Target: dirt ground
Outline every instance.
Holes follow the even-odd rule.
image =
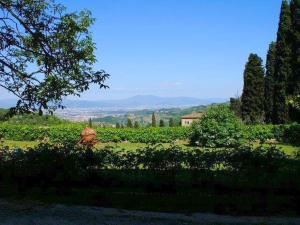
[[[190,225],[228,225],[249,225],[253,224],[260,225],[300,225],[300,218],[260,217],[239,217],[225,216],[203,213],[196,213],[188,215],[171,213],[158,213],[150,212],[132,211],[117,209],[104,208],[81,206],[53,205],[48,205],[31,202],[11,202],[4,200],[0,200],[0,225]]]

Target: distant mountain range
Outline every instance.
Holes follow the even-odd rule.
[[[64,105],[68,108],[101,108],[107,110],[113,110],[122,109],[126,110],[145,109],[170,108],[173,107],[186,107],[204,105],[208,105],[214,103],[220,103],[228,101],[228,99],[222,98],[211,98],[203,99],[188,97],[161,97],[150,95],[139,95],[133,97],[117,100],[101,100],[97,101],[79,100],[65,100]],[[5,108],[11,107],[15,105],[15,100],[5,99],[0,101],[0,107]]]
[[[116,100],[89,101],[83,100],[68,100],[64,102],[67,107],[72,108],[91,108],[118,109],[126,109],[126,110],[130,109],[134,110],[135,109],[147,109],[179,107],[186,107],[202,105],[208,105],[214,103],[220,103],[228,101],[227,99],[215,98],[205,99],[201,99],[189,97],[161,97],[149,95],[139,95],[133,97],[124,99]]]

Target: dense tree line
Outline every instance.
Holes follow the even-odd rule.
[[[249,123],[265,122],[267,123],[282,124],[291,121],[300,121],[300,111],[289,102],[293,99],[300,95],[300,0],[293,0],[289,1],[285,0],[282,2],[276,42],[271,42],[267,55],[266,64],[265,69],[262,63],[262,59],[255,54],[251,53],[246,64],[244,72],[244,86],[242,96],[239,104],[239,99],[231,99],[231,107],[237,114],[241,116],[243,120]]]

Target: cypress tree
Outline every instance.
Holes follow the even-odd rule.
[[[88,123],[89,124],[88,127],[91,128],[92,128],[92,119],[90,117]]]
[[[139,128],[140,127],[138,121],[135,121],[134,126],[134,128]]]
[[[152,114],[152,127],[156,127],[156,117],[154,111]]]
[[[292,30],[292,76],[290,80],[291,92],[292,95],[299,95],[300,93],[300,0],[292,0],[290,6],[291,10]]]
[[[127,126],[128,128],[132,128],[133,126],[132,122],[130,118],[128,118],[127,122]]]
[[[291,10],[292,32],[292,63],[291,61],[292,69],[292,74],[290,79],[289,80],[289,98],[293,99],[300,95],[300,0],[292,0],[290,6]],[[289,118],[293,121],[295,121],[300,122],[300,111],[295,108],[291,105],[289,105]]]
[[[165,121],[161,119],[159,125],[159,127],[164,127],[165,126],[164,122]]]
[[[288,92],[289,92],[288,87],[288,81],[291,77],[291,71],[292,73],[291,66],[291,13],[289,3],[285,0],[282,3],[280,17],[279,26],[277,34],[276,49],[275,72],[274,101],[273,122],[278,124],[287,122],[288,116],[288,109],[286,101]]]
[[[241,112],[243,120],[249,123],[254,123],[262,121],[264,116],[264,109],[263,111],[264,103],[264,69],[262,63],[262,59],[255,54],[250,54],[248,61],[246,64],[244,72],[244,84],[243,93],[241,99],[242,104],[241,108]]]
[[[274,91],[274,80],[275,70],[276,50],[276,44],[277,43],[273,42],[269,45],[269,48],[266,61],[266,67],[265,86],[265,100],[264,104],[265,114],[265,121],[268,123],[272,123],[273,119],[273,111]]]
[[[121,124],[117,122],[116,124],[116,128],[120,128],[121,126],[119,125]]]
[[[169,121],[169,127],[175,127],[175,123],[173,118],[170,118]]]

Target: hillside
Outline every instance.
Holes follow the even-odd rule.
[[[128,118],[132,119],[133,121],[137,121],[141,124],[146,125],[150,123],[152,118],[152,113],[155,112],[156,118],[158,122],[161,119],[167,122],[170,118],[174,119],[176,123],[179,123],[180,121],[181,116],[192,113],[193,112],[200,112],[204,110],[208,106],[201,105],[200,106],[196,106],[185,108],[163,108],[155,110],[148,109],[132,111],[125,113],[122,115],[112,115],[106,116],[99,118],[94,118],[93,121],[96,122],[111,124],[115,124],[118,123],[122,124],[126,124]]]

